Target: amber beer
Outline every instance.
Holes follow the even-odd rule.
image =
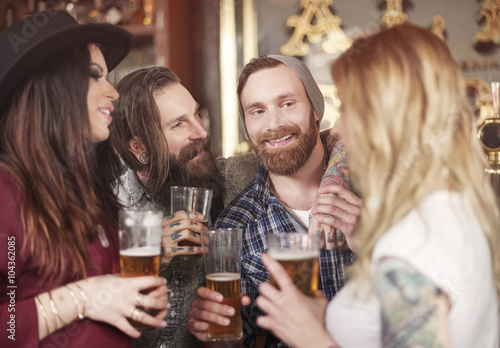
[[[152,275],[157,276],[159,272],[160,256],[160,249],[157,247],[135,247],[120,251],[120,257],[121,277],[132,277]]]
[[[212,323],[209,323],[208,337],[213,341],[222,340],[239,340],[242,336],[242,320],[240,310],[240,274],[236,273],[210,273],[206,278],[207,287],[212,290],[219,292],[224,296],[223,304],[229,305],[235,309],[235,315],[231,317],[229,326],[223,326]]]
[[[319,251],[313,250],[269,250],[269,255],[278,261],[283,266],[294,283],[305,295],[313,296],[318,288],[319,268]],[[277,287],[275,280],[271,276],[271,283]]]
[[[121,277],[134,277],[152,275],[157,276],[159,272],[160,256],[160,250],[156,247],[134,247],[132,248],[120,251],[120,259]],[[153,332],[156,328],[144,324],[128,318],[126,319],[136,328],[141,331],[148,332]],[[157,310],[152,310],[137,306],[138,309],[148,313],[154,317],[159,311]]]

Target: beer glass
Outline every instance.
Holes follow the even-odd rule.
[[[268,234],[266,238],[268,245],[268,254],[279,262],[283,266],[294,283],[305,295],[312,296],[318,288],[319,270],[319,258],[321,238],[317,235],[287,232],[287,233]],[[271,276],[271,283],[277,287],[275,280]]]
[[[222,294],[224,297],[223,303],[227,305],[232,306],[235,310],[235,315],[231,317],[229,326],[223,326],[212,323],[209,323],[208,336],[211,341],[232,341],[240,339],[243,335],[242,324],[242,319],[240,309],[240,290],[242,235],[242,229],[234,228],[229,228],[225,229],[218,229],[206,230],[202,232],[202,243],[204,251],[203,256],[207,287]]]
[[[123,210],[119,212],[119,236],[121,277],[134,277],[150,275],[157,276],[159,273],[161,242],[163,213],[160,211]],[[140,330],[145,331],[153,329],[143,324],[133,321],[129,319],[132,325]],[[144,308],[137,308],[153,315],[156,314]]]
[[[213,189],[205,188],[188,187],[178,186],[171,186],[171,206],[170,211],[172,215],[179,211],[185,211],[186,213],[197,212],[204,215],[205,219],[202,223],[208,228],[208,222],[213,196]],[[182,246],[199,246],[199,245],[190,241],[182,241],[177,245]],[[191,256],[184,256],[183,259],[188,259],[191,257],[200,257],[200,255],[193,255]]]

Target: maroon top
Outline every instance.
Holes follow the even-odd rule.
[[[24,238],[21,219],[21,213],[25,200],[24,194],[6,171],[0,168],[0,321],[0,347],[132,347],[133,339],[111,325],[86,319],[82,320],[77,320],[47,336],[43,341],[38,342],[38,321],[34,298],[37,294],[42,293],[57,287],[52,281],[37,286],[37,273],[40,267],[30,254],[27,247],[22,253]],[[95,267],[87,267],[87,273],[89,277],[97,275],[119,273],[119,263],[117,245],[117,230],[106,231],[109,247],[104,247],[98,237],[93,243],[88,243],[88,250]],[[68,283],[78,279],[67,279]]]

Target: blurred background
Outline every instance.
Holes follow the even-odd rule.
[[[320,126],[324,129],[332,127],[338,115],[335,89],[331,82],[329,68],[330,62],[351,45],[353,39],[402,22],[409,22],[428,28],[446,42],[467,81],[467,90],[479,124],[493,115],[490,83],[500,79],[500,1],[496,0],[246,0],[48,0],[0,0],[0,31],[13,22],[43,9],[65,9],[81,23],[105,22],[124,27],[134,35],[135,41],[132,52],[109,77],[114,84],[127,73],[141,67],[159,65],[169,67],[178,74],[183,84],[200,104],[205,125],[212,137],[215,154],[227,156],[249,151],[244,132],[239,122],[236,93],[237,79],[242,67],[253,57],[268,54],[283,54],[298,57],[308,65],[325,96],[328,112]]]

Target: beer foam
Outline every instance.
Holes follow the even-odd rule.
[[[315,250],[295,250],[269,250],[268,253],[270,256],[279,261],[284,261],[299,260],[308,259],[312,258],[319,257],[319,251]]]
[[[130,249],[122,250],[120,251],[120,255],[126,256],[139,257],[144,257],[155,256],[160,255],[160,247],[135,247]]]
[[[241,277],[239,273],[212,273],[208,275],[206,275],[206,279],[208,280],[215,281],[226,281],[239,280]]]

